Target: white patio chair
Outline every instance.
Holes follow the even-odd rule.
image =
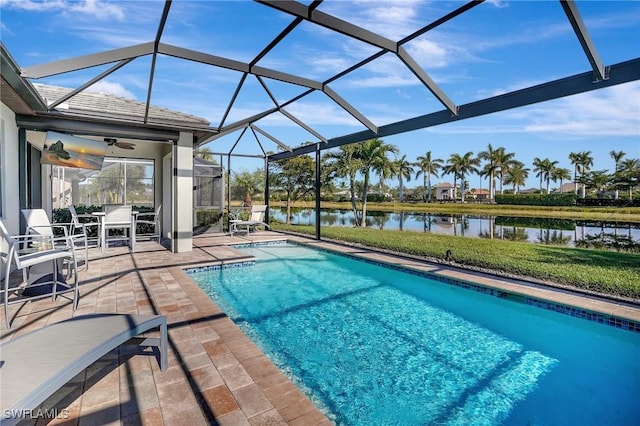
[[[131,236],[132,232],[132,206],[128,205],[105,205],[104,208],[105,213],[101,228],[102,237],[101,243],[103,253],[108,246],[109,241],[120,240],[128,240],[130,248],[134,246]],[[109,230],[120,229],[123,231],[123,236],[109,237]]]
[[[86,230],[83,226],[76,227],[74,235],[70,230],[74,227],[72,223],[52,223],[44,209],[23,209],[22,212],[26,222],[27,230],[26,234],[31,234],[52,237],[55,244],[55,248],[60,248],[73,250],[77,265],[78,263],[82,264],[85,270],[88,268],[88,251]],[[68,264],[67,277],[71,277],[72,269]]]
[[[239,228],[245,228],[247,235],[248,235],[251,229],[259,226],[263,226],[267,229],[270,229],[269,225],[264,222],[264,217],[266,212],[267,206],[265,205],[252,205],[250,219],[245,221],[241,220],[232,220],[230,223],[230,233],[232,237],[236,233],[243,230]]]
[[[9,309],[10,304],[21,303],[50,296],[54,301],[59,295],[73,301],[73,311],[77,308],[79,296],[77,266],[73,249],[64,248],[56,248],[53,235],[40,235],[36,234],[11,236],[4,224],[0,219],[0,258],[4,266],[4,278],[2,282],[2,295],[5,319],[8,328],[10,328]],[[69,286],[58,270],[61,261],[68,261],[74,272],[74,281],[73,286]],[[22,270],[22,282],[16,285],[11,282],[11,270]],[[32,269],[41,268],[40,272],[50,271],[36,279],[32,276]],[[73,299],[66,296],[68,292],[73,292]]]
[[[80,230],[84,229],[82,232],[86,234],[89,247],[98,247],[100,244],[100,220],[97,216],[90,214],[79,214],[73,205],[69,205],[69,210],[72,218],[72,222],[71,234],[79,233]],[[89,237],[89,230],[95,226],[96,238]]]
[[[157,239],[159,244],[161,240],[161,215],[162,205],[160,204],[157,208],[155,212],[142,213],[138,213],[136,221],[136,226],[140,225],[152,227],[153,231],[152,233],[140,233],[136,232],[136,239],[144,238]]]

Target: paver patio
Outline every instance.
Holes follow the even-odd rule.
[[[194,238],[194,252],[176,254],[153,242],[139,242],[133,254],[125,247],[109,248],[104,254],[96,249],[91,249],[89,270],[80,272],[80,302],[77,311],[73,312],[69,301],[60,298],[56,303],[49,299],[11,306],[12,327],[8,331],[3,318],[1,342],[35,329],[74,316],[99,312],[166,315],[169,329],[169,368],[164,373],[160,371],[156,358],[125,346],[111,352],[73,379],[44,403],[42,407],[59,416],[49,424],[90,425],[102,424],[197,425],[211,424],[232,425],[273,425],[277,424],[310,425],[331,423],[310,401],[183,272],[183,268],[241,260],[242,255],[226,245],[232,242],[248,242],[247,238],[231,237],[214,234]],[[282,239],[278,233],[260,232],[251,234],[251,241]]]

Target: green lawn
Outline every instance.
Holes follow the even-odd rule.
[[[360,244],[413,255],[444,259],[447,250],[451,250],[455,262],[464,265],[484,268],[499,272],[535,278],[603,293],[640,299],[640,255],[614,252],[550,246],[536,244],[484,239],[456,237],[415,232],[378,230],[365,228],[326,227],[322,228],[322,237]],[[273,224],[272,229],[315,235],[315,227]]]

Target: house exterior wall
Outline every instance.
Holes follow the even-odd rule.
[[[9,232],[15,234],[19,233],[19,219],[20,215],[19,200],[19,188],[18,184],[19,172],[18,168],[19,160],[19,147],[18,130],[15,119],[15,114],[2,102],[0,113],[0,167],[2,191],[2,219]]]
[[[19,145],[18,133],[18,129],[15,123],[15,114],[2,102],[0,108],[0,177],[2,210],[0,217],[10,234],[18,234],[20,220],[18,175],[18,149]],[[4,279],[4,263],[0,267],[0,279]],[[8,247],[2,247],[3,251]]]

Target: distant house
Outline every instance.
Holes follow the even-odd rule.
[[[555,194],[564,193],[574,193],[575,191],[575,186],[574,182],[569,182],[562,185],[561,188],[555,189],[550,192]],[[578,193],[581,194],[583,184],[578,183],[577,187],[578,189]]]
[[[476,188],[470,190],[473,199],[475,200],[482,201],[490,200],[490,191],[483,189],[474,189]]]
[[[445,183],[440,183],[434,186],[436,198],[436,200],[454,200],[454,189],[453,185],[447,182],[443,182]]]
[[[540,192],[540,189],[536,188],[526,188],[528,189],[523,189],[518,192],[520,194],[534,194]]]

